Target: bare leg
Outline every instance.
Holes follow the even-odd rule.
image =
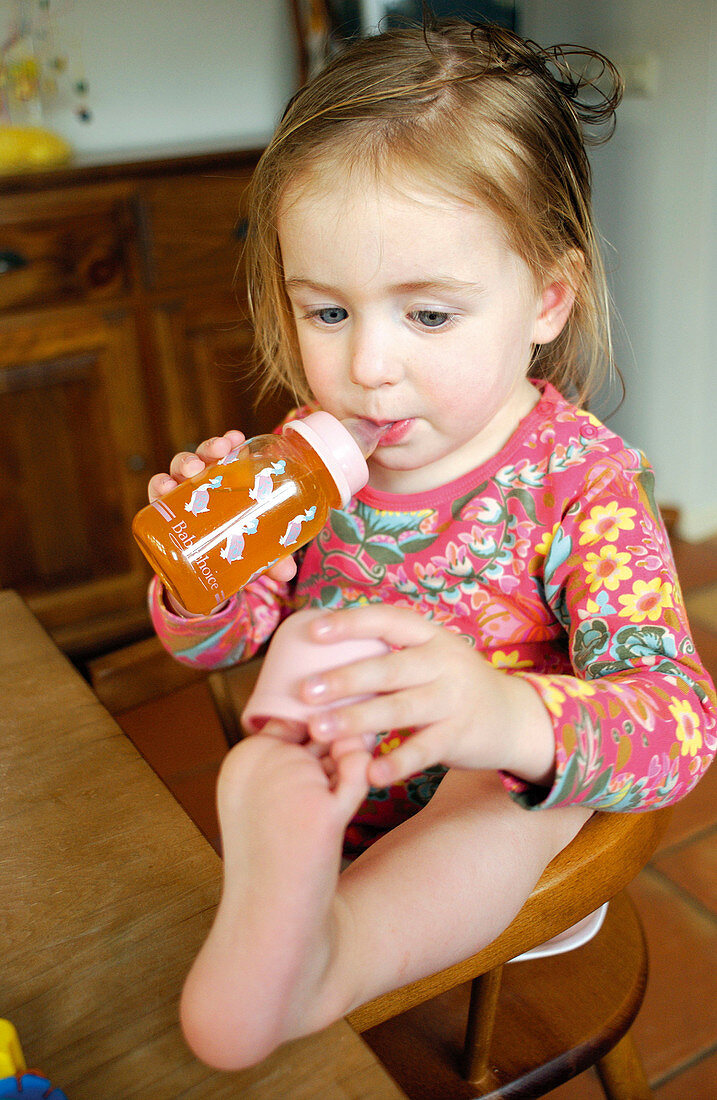
[[[185,982],[180,1013],[187,1042],[203,1060],[222,1069],[240,1068],[261,1060],[285,1039],[320,1028],[342,1014],[342,1004],[333,1009],[318,997],[336,938],[336,893],[345,828],[367,792],[368,753],[352,753],[343,760],[330,780],[316,755],[303,746],[259,734],[237,744],[226,757],[219,776],[217,797],[224,852],[224,887],[213,926]],[[314,1005],[323,1016],[310,1011]]]
[[[220,778],[219,809],[225,848],[225,888],[216,921],[187,981],[182,1000],[182,1022],[189,1042],[199,1056],[221,1068],[238,1068],[260,1060],[283,1041],[320,1028],[374,996],[450,964],[479,950],[499,934],[521,907],[546,864],[575,835],[590,813],[578,808],[529,813],[512,802],[494,773],[452,771],[446,776],[429,806],[374,845],[338,878],[343,831],[365,793],[366,754],[355,753],[341,759],[335,790],[331,790],[320,763],[301,747],[254,736],[233,749]]]

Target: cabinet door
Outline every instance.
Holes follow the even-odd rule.
[[[146,501],[146,484],[150,471],[149,434],[136,349],[137,341],[133,319],[126,311],[109,314],[86,310],[3,319],[0,323],[0,488],[4,535],[0,549],[0,587],[13,587],[23,594],[62,647],[75,655],[131,633],[146,616],[143,597],[149,573],[130,533],[131,517]]]
[[[228,294],[224,301],[217,294],[212,301],[167,303],[158,307],[154,315],[155,336],[159,352],[158,363],[162,376],[165,424],[172,454],[180,450],[193,450],[203,440],[232,428],[239,428],[247,437],[272,430],[295,402],[283,390],[256,404],[256,379],[251,370],[252,330],[239,305]]]

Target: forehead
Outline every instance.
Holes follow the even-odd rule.
[[[345,259],[350,261],[373,255],[375,263],[386,262],[387,258],[444,265],[452,259],[467,260],[477,248],[483,255],[505,253],[508,249],[503,223],[487,206],[470,197],[453,195],[419,174],[393,168],[378,172],[371,166],[352,165],[349,170],[334,162],[304,170],[285,191],[278,213],[278,230],[284,264],[289,268],[309,262]]]

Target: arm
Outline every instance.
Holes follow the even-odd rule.
[[[501,769],[510,792],[527,807],[581,804],[592,809],[641,810],[665,805],[685,795],[708,766],[715,748],[714,689],[693,648],[665,531],[651,502],[651,473],[637,453],[624,450],[595,464],[558,515],[542,578],[546,601],[566,631],[574,674],[510,673],[491,667],[465,640],[415,612],[379,604],[338,612],[324,625],[326,641],[351,636],[380,636],[395,649],[391,654],[326,675],[323,683],[306,685],[306,700],[329,704],[351,695],[369,693],[372,699],[315,718],[311,732],[318,741],[339,741],[364,738],[367,746],[379,730],[399,731],[384,739],[383,753],[392,740],[402,744],[371,764],[370,779],[375,786],[389,785],[437,762],[452,767]]]
[[[181,663],[196,667],[211,669],[228,667],[251,658],[271,636],[288,609],[290,584],[264,576],[252,582],[240,593],[233,597],[216,613],[206,617],[183,615],[170,607],[164,587],[158,577],[153,578],[149,590],[149,608],[154,628],[164,648]]]
[[[689,792],[710,764],[715,750],[715,692],[693,644],[666,533],[652,497],[652,472],[641,456],[632,469],[615,468],[612,478],[603,474],[590,486],[587,500],[569,510],[555,534],[544,566],[545,597],[568,632],[574,676],[518,674],[537,691],[552,720],[556,747],[554,780],[548,792],[505,777],[510,790],[526,806],[556,806],[579,802],[600,810],[644,810],[671,804]]]

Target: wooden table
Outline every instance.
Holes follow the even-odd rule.
[[[252,1100],[394,1100],[403,1096],[355,1032],[342,1020],[320,1034],[288,1044],[257,1068],[233,1075],[214,1072],[194,1058],[183,1042],[176,1015],[182,981],[209,927],[220,889],[221,865],[215,853],[16,594],[6,590],[0,593],[0,901],[3,958],[0,970],[0,1016],[10,1019],[18,1030],[28,1064],[39,1067],[73,1100],[171,1100],[182,1098],[246,1097]]]

